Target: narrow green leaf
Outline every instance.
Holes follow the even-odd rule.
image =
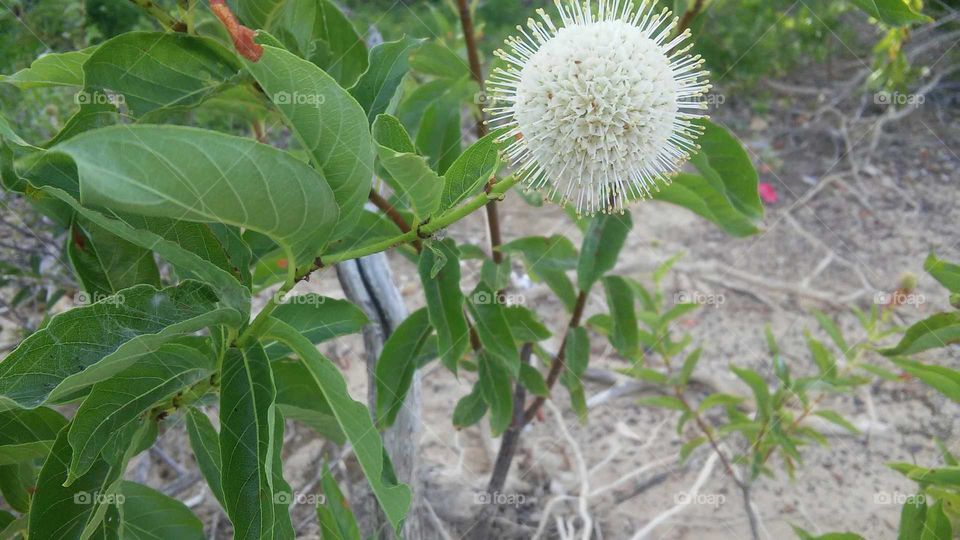
[[[367,408],[350,397],[343,377],[333,364],[318,351],[315,346],[291,327],[280,321],[273,319],[264,334],[284,342],[299,355],[322,391],[348,440],[353,444],[356,456],[372,489],[395,532],[399,532],[404,517],[410,505],[411,493],[408,486],[396,483],[389,460]]]
[[[318,503],[316,509],[323,539],[357,540],[361,539],[358,525],[346,499],[343,495],[326,464],[324,464],[321,482],[325,498],[322,504]]]
[[[417,367],[416,359],[433,331],[426,308],[416,311],[406,318],[389,337],[384,345],[375,367],[377,410],[377,423],[382,428],[392,425],[403,405]]]
[[[490,410],[490,426],[493,436],[500,436],[509,426],[513,417],[513,401],[510,375],[505,366],[484,350],[480,352],[479,363],[479,385],[481,389],[481,393]]]
[[[916,377],[928,385],[942,393],[949,398],[960,403],[960,372],[949,368],[912,361],[894,359],[893,361],[906,372]]]
[[[278,360],[271,363],[277,389],[276,402],[284,417],[307,424],[325,438],[337,444],[343,444],[346,440],[329,404],[323,396],[322,390],[316,383],[306,366],[298,360]]]
[[[265,46],[263,55],[258,62],[247,62],[247,68],[280,111],[300,143],[308,151],[312,161],[323,172],[323,176],[333,192],[341,213],[330,240],[342,238],[358,220],[372,185],[375,148],[363,109],[339,84],[315,65],[279,48]],[[316,219],[325,217],[321,215],[309,218],[310,223],[317,224]],[[263,168],[268,171],[277,172],[267,166]]]
[[[113,444],[128,446],[129,442],[118,438],[132,435],[129,425],[153,420],[143,416],[154,404],[170,397],[187,387],[211,375],[215,368],[216,361],[212,349],[202,350],[210,345],[202,338],[191,337],[165,344],[158,349],[139,358],[137,363],[93,386],[72,420],[68,440],[73,450],[68,475],[67,484],[82,475],[91,467],[103,448]]]
[[[380,162],[388,174],[388,182],[394,190],[410,206],[418,222],[428,218],[438,210],[443,189],[443,180],[430,167],[425,158],[414,153],[413,145],[405,129],[396,118],[388,115],[379,115],[374,123],[373,130],[378,146],[378,154]]]
[[[953,528],[950,520],[944,511],[944,504],[943,500],[937,500],[934,504],[927,509],[925,520],[922,529],[921,540],[951,540],[954,538],[953,533]]]
[[[752,370],[731,366],[731,370],[750,387],[754,395],[759,418],[764,419],[770,418],[770,393],[766,382],[759,374]]]
[[[271,369],[262,347],[255,345],[242,350],[231,347],[223,360],[220,404],[221,416],[220,444],[222,468],[221,480],[225,502],[225,509],[234,527],[234,537],[239,539],[254,538],[275,538],[278,530],[284,528],[284,522],[289,522],[288,500],[277,496],[280,492],[273,476],[272,463],[282,441],[275,438],[277,416],[275,412],[275,388]]]
[[[897,540],[921,540],[923,528],[926,519],[927,509],[926,497],[921,495],[916,495],[908,497],[902,508]]]
[[[743,402],[745,398],[728,394],[720,393],[715,393],[708,396],[702,401],[698,407],[698,412],[703,412],[715,406],[736,406]]]
[[[330,298],[311,293],[287,296],[274,311],[271,316],[292,326],[313,343],[321,343],[341,336],[360,332],[368,322],[368,318],[360,308],[346,300]],[[281,343],[272,342],[264,342],[264,348],[271,361],[290,355],[290,350]]]
[[[423,288],[431,324],[436,329],[439,341],[439,348],[443,364],[456,375],[459,362],[469,345],[469,332],[463,312],[464,306],[464,298],[460,288],[460,269],[457,249],[452,241],[433,242],[434,248],[444,254],[446,260],[438,273],[432,275],[433,268],[438,258],[432,249],[424,249],[419,260],[418,269]]]
[[[686,442],[681,448],[680,453],[680,459],[681,463],[685,462],[692,452],[697,448],[705,443],[708,439],[704,436],[700,436]]]
[[[924,269],[952,293],[960,293],[960,265],[947,262],[937,258],[935,254],[931,252],[924,264]]]
[[[206,223],[225,223],[258,231],[268,235],[283,245],[289,258],[302,267],[311,264],[330,237],[339,214],[331,190],[316,172],[289,154],[252,140],[199,129],[175,126],[116,126],[87,132],[56,146],[53,151],[66,153],[73,158],[79,171],[81,202],[86,205],[101,206],[120,212]],[[113,159],[122,154],[126,159]]]
[[[368,69],[359,79],[350,92],[367,113],[367,119],[371,123],[381,114],[387,112],[390,104],[394,99],[409,68],[408,59],[409,55],[422,44],[423,40],[405,36],[396,41],[382,43],[373,48],[370,52]]]
[[[702,348],[697,348],[686,357],[683,365],[678,375],[678,383],[683,386],[686,386],[689,382],[692,375],[700,359],[702,352]]]
[[[520,373],[520,381],[524,388],[532,394],[538,396],[545,397],[549,397],[550,391],[546,384],[545,380],[538,369],[528,364],[521,364]]]
[[[814,311],[814,315],[821,327],[830,337],[847,360],[852,360],[855,355],[854,351],[847,343],[842,333],[833,320],[820,311]]]
[[[621,355],[627,358],[632,358],[637,354],[639,347],[638,323],[635,309],[633,292],[630,286],[624,278],[617,276],[608,276],[603,279],[607,302],[613,322],[612,332],[610,336],[611,343]]]
[[[211,38],[188,35],[184,33],[128,32],[102,43],[83,64],[84,89],[77,97],[81,104],[87,102],[95,103],[108,97],[100,92],[106,88],[117,93],[116,99],[125,104],[131,114],[138,117],[157,110],[194,106],[221,89],[239,73],[241,66],[236,57],[230,50]]]
[[[41,407],[33,410],[14,409],[0,412],[0,466],[6,466],[29,461],[46,456],[49,452],[57,435],[67,422],[60,413],[48,408]]]
[[[193,452],[199,468],[212,493],[222,507],[225,507],[225,500],[221,483],[221,474],[222,468],[219,436],[209,418],[201,411],[191,406],[186,412],[186,418],[187,430]]]
[[[578,276],[578,287],[580,291],[589,291],[595,282],[615,266],[621,249],[632,226],[632,218],[628,212],[623,214],[603,214],[596,216],[590,220],[590,224],[585,234],[577,268]]]
[[[482,395],[481,385],[479,383],[474,386],[471,392],[459,400],[453,412],[452,420],[455,427],[459,430],[473,425],[480,421],[486,413],[488,407]]]
[[[927,350],[945,347],[952,344],[960,343],[960,313],[952,313],[937,314],[910,327],[899,343],[895,347],[878,351],[887,356],[902,356],[913,355]]]
[[[569,391],[572,407],[582,421],[587,417],[588,411],[586,404],[585,395],[581,377],[588,367],[590,351],[589,336],[584,328],[580,327],[570,328],[568,333],[565,348],[565,366],[560,381]]]
[[[78,87],[83,85],[83,65],[94,51],[94,47],[78,51],[44,54],[31,63],[29,68],[22,69],[9,76],[0,75],[0,82],[11,84],[23,90],[37,88],[56,86],[74,86]]]
[[[497,141],[503,134],[505,130],[495,130],[471,145],[451,164],[444,174],[440,210],[445,210],[455,206],[465,199],[478,193],[496,172],[500,164],[500,154],[501,146]]]
[[[540,320],[536,313],[526,307],[517,305],[504,307],[504,314],[515,340],[519,343],[535,343],[548,339],[553,335],[550,331]]]
[[[448,168],[454,163],[461,153],[461,106],[462,96],[471,95],[476,91],[476,83],[467,78],[457,83],[447,92],[442,94],[425,108],[415,137],[416,146],[420,154],[427,156],[429,164],[441,175],[446,174]]]
[[[122,538],[132,540],[151,540],[159,538],[175,538],[179,540],[201,540],[205,539],[203,524],[191,511],[188,507],[181,502],[149,487],[133,482],[123,481],[119,487],[123,498],[122,504],[117,505],[120,511],[122,534]]]
[[[641,405],[657,407],[680,411],[686,410],[682,402],[677,398],[673,396],[663,395],[651,396],[642,398],[637,402]]]
[[[472,292],[467,305],[485,353],[492,359],[496,359],[510,374],[514,378],[519,377],[520,363],[519,352],[497,292],[493,290],[486,283],[480,282]]]
[[[852,424],[837,412],[830,410],[817,410],[814,414],[823,418],[845,429],[854,435],[859,434],[859,430]]]
[[[715,189],[722,192],[738,212],[752,220],[758,220],[763,217],[764,209],[759,195],[758,184],[758,175],[748,154],[738,139],[727,129],[706,119],[695,120],[703,129],[703,133],[697,140],[700,150],[690,161]]]
[[[469,66],[460,56],[439,40],[433,40],[424,44],[410,57],[410,66],[417,72],[428,75],[457,80],[470,75]]]
[[[653,194],[653,199],[673,204],[687,209],[720,227],[726,233],[735,237],[744,237],[756,234],[759,230],[754,221],[740,213],[724,192],[720,190],[704,176],[686,173],[680,173],[673,177],[669,185],[661,187],[659,191]]]
[[[818,367],[820,375],[826,379],[831,379],[837,376],[837,366],[835,357],[826,347],[823,343],[813,338],[808,333],[806,336],[808,346],[812,355],[813,360]]]
[[[177,286],[159,290],[147,285],[133,287],[95,304],[71,310],[55,317],[43,328],[22,342],[0,365],[0,403],[13,403],[21,407],[33,408],[48,400],[55,402],[125,369],[166,342],[216,324],[239,324],[235,310],[216,307],[217,297],[208,286],[194,281],[186,281]]]
[[[903,0],[849,0],[855,5],[872,17],[892,26],[905,26],[910,24],[928,22],[933,19],[916,11],[909,4]]]

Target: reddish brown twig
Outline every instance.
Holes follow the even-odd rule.
[[[696,0],[695,4],[683,14],[678,24],[677,30],[677,34],[681,33],[689,27],[695,17],[702,11],[704,4],[704,0]]]
[[[224,26],[231,38],[238,53],[242,56],[256,63],[261,57],[263,53],[263,48],[254,41],[255,33],[251,28],[241,25],[225,2],[225,0],[210,0],[210,5],[211,9]]]

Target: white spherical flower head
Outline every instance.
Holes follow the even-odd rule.
[[[595,12],[590,0],[563,3],[555,0],[562,23],[559,28],[543,10],[537,10],[543,22],[529,19],[527,29],[517,26],[522,35],[506,40],[508,50],[496,51],[509,67],[495,70],[486,86],[495,105],[487,109],[493,126],[508,128],[502,139],[512,141],[505,151],[520,177],[533,188],[546,188],[549,199],[565,204],[575,202],[578,213],[622,211],[626,200],[647,198],[696,151],[696,140],[703,128],[693,122],[707,106],[701,98],[709,89],[701,57],[687,55],[689,29],[673,38],[678,21],[666,9],[656,14],[646,0],[635,10],[632,0],[600,0]]]

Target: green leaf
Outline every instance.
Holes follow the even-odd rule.
[[[222,470],[221,480],[225,502],[225,509],[233,525],[235,538],[274,538],[280,530],[293,527],[289,524],[288,501],[276,495],[283,491],[277,484],[271,467],[283,441],[275,437],[277,418],[274,401],[276,391],[268,360],[260,344],[244,349],[230,348],[223,360],[220,403],[221,417],[220,443]]]
[[[58,145],[52,150],[70,155],[78,167],[82,204],[106,207],[120,212],[206,223],[224,223],[254,230],[268,235],[284,247],[289,258],[302,268],[312,262],[329,239],[337,220],[338,211],[329,187],[315,171],[289,154],[252,140],[199,129],[175,126],[116,126],[87,132]]]
[[[241,66],[232,52],[213,39],[179,33],[132,32],[122,34],[101,44],[83,64],[84,90],[77,97],[80,103],[95,103],[107,97],[98,93],[107,88],[117,93],[117,99],[126,104],[131,114],[138,117],[157,110],[195,106],[211,95],[222,89],[239,73]]]
[[[892,26],[903,26],[915,23],[930,22],[931,18],[916,11],[905,0],[849,0],[855,5],[872,17]]]
[[[440,210],[445,210],[455,206],[465,199],[480,192],[500,166],[500,155],[501,145],[497,142],[505,130],[496,130],[477,141],[465,150],[450,166],[444,174]]]
[[[359,79],[350,91],[366,112],[368,121],[372,123],[381,114],[388,112],[389,106],[394,99],[409,69],[408,58],[411,52],[418,48],[422,44],[423,40],[405,36],[396,41],[382,43],[373,48],[370,52],[368,69]]]
[[[820,311],[814,311],[814,315],[821,327],[830,337],[839,349],[846,359],[852,361],[855,356],[854,350],[847,343],[842,333],[833,320]]]
[[[437,256],[432,249],[424,249],[420,257],[418,269],[423,288],[431,324],[437,331],[442,363],[456,375],[459,362],[469,345],[469,331],[463,311],[464,298],[460,288],[460,269],[457,249],[451,240],[432,243],[435,249],[441,252],[446,259],[438,273],[431,275]]]
[[[526,307],[520,306],[508,306],[504,308],[504,314],[508,322],[511,332],[518,343],[534,343],[548,339],[553,335],[550,331],[539,319],[536,313]]]
[[[401,528],[403,519],[410,505],[411,495],[409,487],[397,483],[392,474],[392,467],[367,408],[350,397],[343,377],[333,364],[318,351],[315,346],[291,327],[280,321],[271,318],[269,326],[265,331],[266,335],[284,342],[299,355],[324,395],[348,440],[353,444],[355,454],[373,491],[395,532]]]
[[[325,497],[323,504],[318,503],[316,508],[318,520],[323,538],[346,540],[360,540],[361,538],[358,525],[346,499],[339,488],[326,464],[324,464],[321,483]]]
[[[132,540],[150,540],[160,538],[175,538],[179,540],[201,540],[205,539],[203,524],[191,511],[188,507],[181,502],[149,487],[133,482],[125,481],[120,484],[120,491],[123,497],[122,504],[117,505],[120,510],[122,532],[122,538]]]
[[[452,89],[428,105],[425,109],[416,134],[416,147],[421,155],[428,156],[428,162],[439,174],[444,175],[449,167],[454,163],[461,153],[461,126],[462,122],[461,113],[461,96],[472,94],[472,89],[476,88],[476,83],[470,80],[464,80],[454,84]]]
[[[289,50],[294,51],[320,68],[335,79],[344,88],[349,88],[368,67],[368,56],[365,43],[352,24],[332,1],[324,0],[306,2],[291,0],[244,0],[240,5],[241,19],[252,21],[254,27],[263,28],[275,33]],[[261,7],[252,9],[253,4]]]
[[[882,355],[891,356],[900,356],[913,355],[927,350],[945,347],[952,344],[960,343],[960,313],[940,313],[917,323],[909,328],[899,343],[894,347],[879,351]]]
[[[705,130],[697,141],[701,151],[692,157],[691,162],[715,189],[722,192],[738,212],[752,220],[760,220],[765,212],[759,195],[758,184],[758,175],[749,156],[737,138],[725,128],[706,119],[695,120]]]
[[[483,349],[490,359],[495,359],[515,378],[519,376],[520,366],[520,359],[519,352],[497,292],[493,290],[485,283],[481,282],[474,289],[467,304]]]
[[[83,64],[96,49],[88,48],[83,50],[60,53],[52,53],[41,56],[32,62],[29,68],[22,69],[9,76],[0,75],[0,81],[13,85],[23,90],[37,88],[57,86],[74,86],[78,87],[83,85]]]
[[[588,411],[586,404],[584,391],[581,378],[588,366],[590,351],[589,337],[585,329],[581,327],[573,327],[568,332],[564,349],[565,353],[564,369],[561,375],[561,382],[567,389],[570,395],[571,404],[581,421],[587,417]]]
[[[455,427],[459,430],[473,425],[480,421],[486,413],[488,408],[482,394],[481,384],[477,383],[474,387],[471,392],[459,400],[453,412],[452,420]]]
[[[125,446],[130,444],[121,437],[133,435],[128,426],[154,420],[143,416],[154,404],[171,397],[185,388],[211,375],[216,368],[216,360],[211,349],[204,351],[199,348],[209,344],[204,339],[191,337],[166,344],[138,359],[137,363],[109,378],[94,385],[80,406],[71,423],[68,439],[73,450],[67,480],[68,484],[89,470],[104,447],[114,444]]]
[[[715,224],[728,234],[735,237],[744,237],[756,234],[759,230],[754,221],[741,214],[722,190],[718,190],[708,179],[703,176],[686,173],[679,173],[672,178],[669,185],[661,187],[659,191],[653,194],[653,199],[673,204],[687,209]]]
[[[409,204],[418,222],[424,221],[438,210],[443,189],[443,179],[432,170],[424,157],[417,155],[406,131],[396,118],[388,115],[379,115],[374,123],[373,128],[375,138],[378,144],[378,153],[380,162],[389,175],[387,180],[398,196]]]
[[[759,374],[752,370],[731,366],[731,370],[750,387],[754,395],[759,419],[766,419],[770,418],[771,411],[770,404],[770,392],[766,382]]]
[[[927,509],[926,515],[921,536],[921,540],[950,540],[954,538],[953,533],[953,528],[950,520],[944,511],[944,500],[937,500],[934,504]]]
[[[325,438],[338,444],[345,443],[345,437],[329,405],[323,396],[322,390],[318,386],[304,364],[300,361],[280,360],[271,362],[277,390],[276,402],[284,417],[307,424]]]
[[[192,450],[201,473],[206,481],[212,493],[222,507],[225,507],[225,500],[221,483],[221,474],[222,468],[219,436],[209,418],[201,411],[191,406],[185,413],[188,434]]]
[[[960,265],[950,263],[937,258],[934,253],[930,253],[924,264],[924,269],[952,293],[956,294],[960,292]]]
[[[823,343],[811,337],[808,333],[806,336],[808,346],[811,352],[813,360],[818,367],[821,377],[828,380],[837,376],[837,365],[835,357],[826,347]]]
[[[119,492],[123,474],[131,457],[151,443],[156,434],[156,423],[147,423],[136,432],[129,447],[104,449],[103,456],[95,461],[92,467],[68,486],[64,485],[67,477],[71,451],[67,438],[68,426],[61,430],[40,472],[29,515],[29,537],[36,538],[78,539],[90,537],[99,527],[108,511],[122,497]]]
[[[728,394],[720,393],[715,393],[708,396],[702,401],[698,407],[698,412],[703,412],[715,406],[722,406],[726,407],[731,406],[736,406],[743,402],[745,398]]]
[[[578,259],[577,250],[567,237],[560,235],[549,237],[527,237],[512,241],[501,246],[500,250],[504,253],[522,253],[526,267],[532,278],[543,280],[565,305],[568,310],[572,310],[576,302],[576,292],[565,272],[576,268]]]
[[[677,397],[665,395],[661,395],[657,396],[651,396],[642,398],[638,400],[638,404],[643,405],[663,408],[680,411],[685,411],[686,409],[682,401],[680,401]]]
[[[627,236],[633,225],[630,212],[622,214],[602,214],[592,218],[584,237],[577,269],[579,290],[585,292],[590,290],[595,282],[614,267]]]
[[[481,350],[479,357],[479,383],[481,393],[490,410],[490,425],[493,436],[498,436],[505,432],[512,422],[513,416],[513,401],[510,374],[502,362],[495,359],[485,350]]]
[[[438,40],[432,40],[422,45],[410,58],[410,66],[417,72],[428,75],[456,80],[470,75],[469,66],[459,55],[442,42]]]
[[[101,298],[141,283],[160,287],[160,278],[158,269],[151,252],[122,239],[98,226],[89,222],[76,221],[71,225],[70,238],[67,244],[67,252],[72,266],[86,293],[94,298]]]
[[[902,508],[897,540],[921,540],[924,524],[926,519],[927,509],[926,497],[921,495],[916,495],[908,497]]]
[[[610,341],[620,354],[627,358],[632,358],[637,354],[639,347],[638,325],[634,303],[633,291],[628,283],[624,278],[617,276],[608,276],[603,279],[607,302],[613,322],[612,332],[610,336]]]
[[[853,533],[831,533],[815,536],[793,525],[792,527],[795,533],[802,540],[864,540],[863,536]]]
[[[680,385],[685,386],[689,383],[691,377],[700,359],[702,352],[702,348],[697,348],[686,357],[683,365],[678,375],[677,380]]]
[[[704,436],[700,436],[686,442],[681,448],[680,453],[680,459],[681,463],[685,462],[686,460],[694,450],[709,440]]]
[[[817,410],[814,414],[823,418],[845,429],[854,435],[859,434],[859,430],[842,416],[837,412],[830,410]]]
[[[341,336],[360,332],[368,322],[368,318],[360,308],[346,300],[330,298],[311,293],[288,296],[274,311],[271,316],[286,323],[296,329],[306,338],[316,344]],[[271,361],[290,355],[290,350],[281,343],[264,342],[264,348]]]
[[[121,371],[155,350],[164,343],[215,324],[240,324],[234,309],[216,307],[217,297],[207,285],[192,281],[186,281],[177,286],[159,290],[147,285],[133,287],[95,304],[71,310],[55,317],[43,328],[26,339],[0,363],[0,402],[28,408],[36,407],[48,400],[54,402],[69,398],[76,392]]]
[[[35,489],[38,469],[33,463],[26,462],[13,465],[0,465],[0,494],[9,506],[20,513],[28,513],[32,491]]]
[[[492,290],[497,291],[501,291],[505,289],[510,285],[512,266],[511,258],[508,254],[499,263],[495,263],[492,259],[484,259],[481,268],[480,280],[488,286]],[[504,301],[509,299],[500,295]]]
[[[906,372],[916,377],[928,385],[937,390],[956,402],[960,403],[960,371],[956,371],[952,369],[940,366],[924,364],[914,361],[894,359],[893,361]]]
[[[520,369],[520,382],[528,391],[535,395],[543,397],[549,397],[550,391],[546,384],[545,380],[539,370],[532,366],[524,363]]]
[[[401,409],[417,368],[416,362],[417,358],[433,331],[426,308],[421,308],[406,318],[389,337],[384,345],[375,367],[377,410],[377,424],[382,428],[392,425]]]
[[[0,466],[7,466],[29,461],[46,456],[49,452],[58,433],[67,423],[61,414],[49,408],[39,408],[31,410],[14,409],[0,412]]]
[[[323,172],[323,176],[333,192],[340,210],[340,216],[330,240],[342,238],[357,221],[371,189],[373,175],[374,145],[363,109],[331,76],[312,64],[282,49],[265,46],[263,55],[258,62],[246,62],[247,68],[281,112],[299,142],[309,153],[312,162]],[[310,222],[316,224],[316,219],[326,216],[312,216]],[[267,166],[266,171],[277,172]]]

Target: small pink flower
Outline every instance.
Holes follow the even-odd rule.
[[[779,200],[778,194],[773,186],[769,183],[761,182],[758,187],[759,189],[759,194],[761,198],[765,203],[770,204],[776,204]]]

